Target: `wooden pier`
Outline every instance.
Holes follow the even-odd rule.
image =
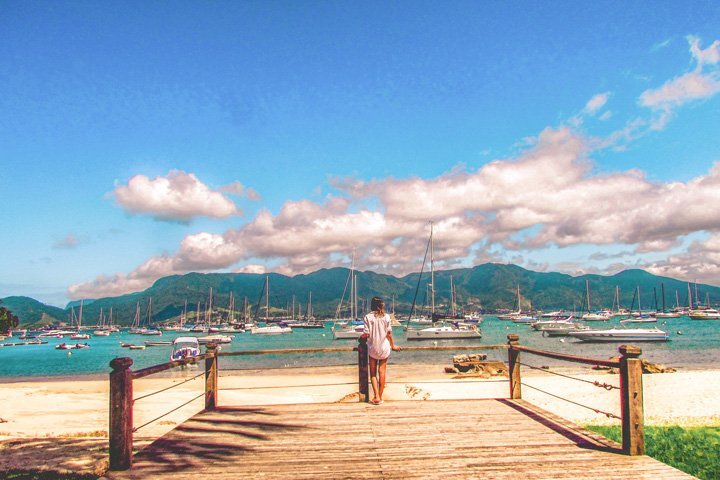
[[[247,478],[258,479],[481,479],[687,479],[693,477],[644,455],[623,455],[621,446],[520,400],[491,399],[485,400],[412,401],[387,402],[379,406],[362,403],[283,405],[255,407],[222,407],[196,415],[136,455],[130,470],[107,472],[107,478],[116,480],[157,478],[170,479],[198,478],[229,479]]]
[[[220,390],[218,358],[224,356],[279,354],[299,354],[349,350],[349,348],[220,352],[211,343],[206,353],[197,358],[171,362],[133,371],[131,358],[118,358],[111,361],[109,448],[110,479],[183,478],[210,477],[217,479],[255,478],[272,479],[413,479],[574,479],[668,479],[693,477],[649,457],[645,454],[641,350],[632,344],[619,346],[620,360],[592,359],[520,346],[517,334],[508,334],[508,345],[415,347],[423,350],[508,349],[509,398],[477,400],[399,401],[375,405],[369,404],[367,343],[363,337],[358,341],[358,403],[244,406],[220,406],[217,399]],[[596,386],[620,391],[621,416],[601,411],[622,421],[622,445],[616,444],[522,400],[521,354],[619,369],[620,387],[594,382]],[[195,398],[204,397],[206,409],[133,456],[133,433],[140,428],[133,423],[133,380],[204,359],[205,391]]]

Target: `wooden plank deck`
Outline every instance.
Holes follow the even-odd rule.
[[[681,479],[695,478],[646,456],[632,457],[620,454],[618,445],[524,402],[492,399],[487,400],[408,401],[390,402],[377,406],[360,403],[283,405],[225,408],[198,414],[135,456],[133,469],[123,472],[109,472],[106,477],[114,480],[159,478],[268,479],[519,479]]]

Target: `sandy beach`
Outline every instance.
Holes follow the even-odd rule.
[[[83,380],[65,378],[56,380],[0,383],[0,472],[11,469],[43,468],[78,473],[101,473],[106,465],[108,414],[108,381],[104,379]],[[219,399],[220,405],[261,405],[285,403],[330,403],[342,401],[357,401],[357,371],[351,367],[322,367],[309,369],[252,370],[221,375]],[[647,425],[720,425],[720,370],[683,370],[673,373],[643,375],[645,419]],[[204,378],[189,379],[203,372],[197,368],[139,380],[134,383],[134,426],[141,427],[135,435],[136,445],[141,447],[170,430],[202,408],[202,398],[190,401],[203,393]],[[471,398],[507,398],[509,386],[505,376],[486,379],[476,377],[458,378],[444,372],[443,365],[390,365],[384,408],[391,408],[394,401],[424,401]],[[604,412],[620,415],[619,392],[545,372],[523,369],[523,398],[551,412],[580,424],[614,424],[617,420],[543,393],[539,389]],[[554,370],[576,378],[619,386],[618,375],[588,369]],[[187,405],[147,425],[143,425],[188,401]],[[171,389],[143,398],[139,397],[174,385]]]

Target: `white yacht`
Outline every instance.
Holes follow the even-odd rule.
[[[407,329],[407,340],[413,340],[449,339],[476,338],[481,338],[481,331],[474,325],[469,325],[460,324],[456,325],[445,325],[434,327],[430,327],[422,329]]]
[[[619,342],[632,341],[637,342],[660,341],[668,341],[669,339],[667,332],[656,328],[645,329],[639,328],[634,329],[614,328],[602,330],[593,330],[571,331],[568,335],[583,341],[592,342]]]

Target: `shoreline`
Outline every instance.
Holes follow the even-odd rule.
[[[49,383],[73,381],[109,381],[110,368],[105,373],[86,373],[67,375],[44,375],[20,377],[16,376],[0,376],[0,385],[33,382],[45,382]],[[264,372],[272,374],[287,373],[300,370],[310,371],[320,369],[330,369],[357,368],[351,365],[293,365],[293,366],[258,368],[251,367],[242,369],[227,369],[223,371],[222,366],[219,372],[221,376],[230,376],[249,372],[260,373]],[[576,364],[570,365],[565,362],[556,365],[550,358],[535,362],[538,366],[549,365],[552,370],[562,372],[592,372],[592,366]],[[720,365],[708,363],[686,364],[681,365],[664,363],[663,367],[674,368],[679,372],[699,372],[720,370]],[[453,365],[450,359],[446,364],[433,363],[393,362],[389,363],[388,367],[417,369],[442,368]],[[533,370],[523,367],[523,375],[533,375]],[[163,378],[163,374],[153,376],[157,378]],[[173,374],[166,374],[167,377]]]

